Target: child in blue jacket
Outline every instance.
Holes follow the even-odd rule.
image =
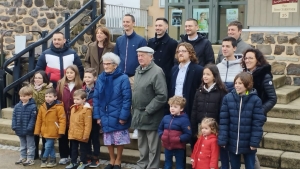
[[[37,111],[36,113],[36,104],[33,98],[32,99],[33,94],[33,90],[32,88],[28,86],[24,86],[19,90],[20,101],[14,108],[12,118],[12,130],[15,131],[16,135],[19,136],[20,142],[20,159],[14,164],[22,164],[25,166],[33,165],[34,163],[35,150],[34,131]]]
[[[255,159],[256,151],[262,138],[263,132],[263,128],[262,128],[266,118],[263,111],[261,99],[257,95],[256,89],[252,89],[253,85],[253,79],[251,74],[244,72],[237,74],[234,80],[235,88],[223,98],[223,101],[220,114],[220,119],[218,141],[219,145],[225,148],[229,151],[230,163],[232,169],[240,169],[241,163],[241,154],[243,154],[246,169],[253,169],[255,164]]]
[[[165,149],[165,164],[164,169],[172,169],[172,165],[173,163],[172,159],[174,154],[176,161],[176,169],[185,169],[185,151],[186,145],[190,140],[192,135],[190,122],[188,115],[183,112],[186,103],[186,99],[180,96],[174,96],[168,100],[170,107],[170,112],[171,114],[164,116],[159,126],[158,131],[159,137],[161,138],[163,146]]]

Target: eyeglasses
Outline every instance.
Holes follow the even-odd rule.
[[[180,50],[176,51],[176,53],[185,53],[189,51],[186,50]]]
[[[104,66],[109,66],[115,63],[103,63]]]
[[[245,60],[254,60],[254,58],[252,57],[245,57],[244,61]]]
[[[41,77],[34,77],[34,79],[44,79]]]

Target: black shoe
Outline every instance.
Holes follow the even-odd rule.
[[[114,165],[113,169],[121,169],[121,165]]]
[[[88,166],[91,168],[97,168],[100,164],[99,160],[97,159],[93,159],[90,165]]]
[[[103,169],[113,169],[115,167],[111,164],[109,164]]]

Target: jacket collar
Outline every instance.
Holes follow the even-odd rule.
[[[130,39],[134,37],[136,34],[136,33],[133,29],[133,33],[130,35],[128,36],[125,32],[125,36]]]
[[[157,34],[155,32],[155,41],[161,40],[163,43],[167,43],[167,42],[170,38],[167,32],[160,38],[157,38]]]
[[[50,48],[53,52],[57,53],[61,53],[67,51],[69,48],[70,47],[68,41],[66,41],[63,47],[64,48],[56,48],[53,43],[54,42],[51,43]]]
[[[152,60],[151,63],[144,69],[143,70],[141,66],[138,66],[136,70],[136,71],[141,74],[145,73],[146,72],[152,68],[154,64],[154,63]]]

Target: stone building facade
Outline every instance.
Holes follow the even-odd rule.
[[[0,34],[7,30],[12,30],[12,32],[7,32],[4,36],[4,49],[6,57],[11,57],[14,53],[15,47],[14,40],[15,35],[26,35],[26,40],[27,45],[37,41],[40,37],[38,33],[32,33],[28,31],[42,31],[47,30],[50,32],[65,20],[65,13],[73,14],[85,4],[90,0],[0,0]],[[87,50],[87,46],[91,41],[92,36],[92,32],[90,30],[82,37],[71,47],[78,52],[79,56],[83,56]],[[81,15],[76,18],[78,22],[76,22],[73,26],[71,22],[71,39],[77,35],[80,31],[84,29],[84,26],[89,24],[91,22],[89,16],[81,18],[84,15]],[[100,6],[99,1],[97,5],[98,11],[98,15],[100,12]],[[103,18],[98,24],[105,23]],[[38,55],[40,51],[35,50]]]
[[[254,47],[262,51],[265,56],[267,60],[272,66],[272,71],[273,75],[287,75],[286,84],[300,85],[300,32],[253,32],[244,30],[242,33],[242,39]]]

